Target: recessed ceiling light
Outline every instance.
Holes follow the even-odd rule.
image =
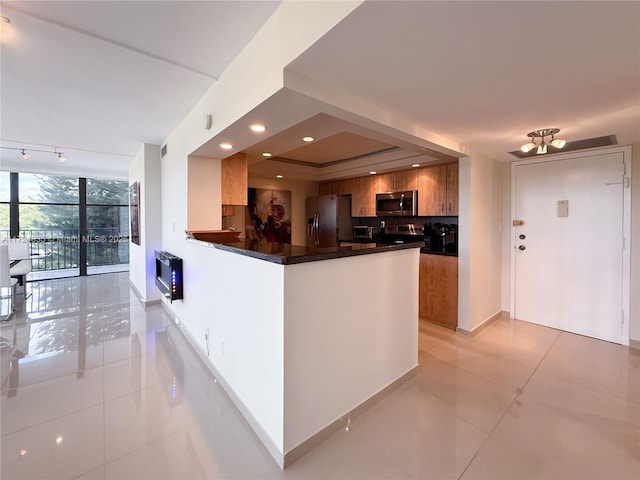
[[[263,152],[262,155],[264,157],[271,157],[273,154],[269,152]]]
[[[375,171],[370,171],[369,174],[374,175],[378,172]]]
[[[281,179],[285,178],[283,176],[283,175],[278,174],[277,176],[276,174],[276,178]]]
[[[250,127],[250,128],[253,132],[260,133],[264,132],[266,130],[266,126],[261,124],[252,124]]]
[[[313,142],[315,140],[314,137],[306,136],[301,139],[305,142]]]
[[[417,168],[415,167],[420,167],[420,164],[419,163],[415,163],[411,165],[412,167]]]
[[[220,148],[227,150],[229,150],[233,148],[233,145],[229,143],[223,143],[219,144]]]

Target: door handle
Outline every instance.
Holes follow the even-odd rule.
[[[519,250],[524,251],[526,248],[526,246],[524,245],[520,245],[518,248]]]

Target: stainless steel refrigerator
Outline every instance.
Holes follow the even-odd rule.
[[[339,246],[339,241],[352,241],[351,196],[326,195],[315,197],[308,197],[306,200],[306,209],[307,229],[306,246],[327,247]]]

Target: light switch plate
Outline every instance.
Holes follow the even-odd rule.
[[[557,205],[557,212],[558,217],[568,217],[568,206],[569,208],[568,200],[558,200]]]

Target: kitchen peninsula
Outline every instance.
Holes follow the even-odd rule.
[[[279,465],[284,468],[348,420],[364,403],[400,383],[418,364],[418,303],[419,243],[391,245],[383,244],[361,248],[344,247],[320,248],[281,244],[266,244],[244,239],[233,242],[217,243],[187,238],[187,245],[200,259],[198,271],[207,278],[189,279],[189,266],[185,264],[185,302],[195,302],[204,315],[199,330],[207,333],[201,337],[196,330],[186,332],[199,346],[211,369],[233,398],[235,402]]]

